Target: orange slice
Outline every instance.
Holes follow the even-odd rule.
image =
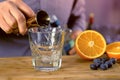
[[[114,42],[112,43],[107,45],[106,52],[109,58],[113,58],[120,59],[120,42]]]
[[[78,35],[78,36],[75,43],[75,47],[76,51],[80,56],[81,57],[85,59],[94,59],[103,55],[106,49],[106,42],[104,38],[99,32],[92,30],[87,30],[85,31],[84,31]]]

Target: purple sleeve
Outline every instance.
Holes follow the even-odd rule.
[[[85,1],[83,0],[75,0],[74,4],[73,5],[73,9],[72,7],[70,18],[69,16],[68,27],[70,28],[74,31],[75,30],[85,30],[86,29],[86,25],[85,14],[85,7],[84,9],[85,5]]]

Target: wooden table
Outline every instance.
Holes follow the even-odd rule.
[[[44,72],[35,70],[32,66],[31,59],[31,57],[24,57],[8,58],[0,58],[0,80],[120,80],[120,64],[119,62],[115,64],[112,68],[109,69],[104,71],[102,70],[91,70],[89,67],[89,66],[92,62],[93,61],[88,61],[81,59],[79,59],[81,58],[77,55],[73,56],[63,56],[63,60],[61,69],[57,70],[58,71],[48,72]]]

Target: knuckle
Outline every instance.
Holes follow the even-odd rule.
[[[18,23],[17,22],[15,19],[11,19],[11,21],[9,21],[9,26],[13,27],[14,26]]]
[[[24,16],[25,15],[20,15],[19,13],[17,20],[20,22],[22,22],[26,20]]]

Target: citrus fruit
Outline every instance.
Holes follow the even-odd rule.
[[[106,50],[106,52],[109,58],[113,58],[120,59],[120,42],[115,42],[108,44]]]
[[[99,32],[92,30],[86,30],[84,31],[78,35],[78,37],[76,39],[75,43],[75,47],[76,51],[80,56],[81,57],[85,59],[94,59],[103,55],[106,49],[106,42],[104,38]]]

